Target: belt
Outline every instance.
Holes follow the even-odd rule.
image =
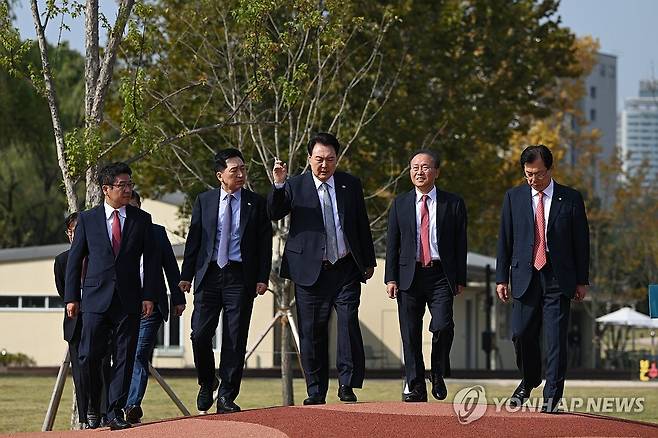
[[[416,266],[417,268],[426,269],[442,267],[441,261],[437,259],[438,260],[431,260],[429,264],[425,266],[420,262],[416,262]]]
[[[327,260],[323,260],[321,269],[324,270],[329,270],[336,269],[344,264],[349,261],[350,257],[350,256],[349,252],[347,255],[339,259],[334,263],[333,264]]]
[[[222,268],[221,269],[217,263],[217,260],[214,260],[209,263],[210,268],[211,267],[215,266],[214,267],[218,269],[222,270],[240,267],[242,266],[242,262],[229,260],[227,264]]]

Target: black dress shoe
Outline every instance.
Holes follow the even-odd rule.
[[[414,388],[410,393],[406,394],[404,394],[403,399],[404,402],[427,402],[427,392],[422,390],[418,388]]]
[[[102,415],[100,421],[100,423],[99,427],[108,427],[110,422],[109,421],[106,415]]]
[[[444,400],[447,396],[447,388],[444,380],[442,376],[438,375],[432,375],[432,394],[435,399],[440,400]]]
[[[116,417],[111,420],[110,420],[109,424],[110,430],[122,430],[126,429],[131,428],[131,424],[125,421],[122,417]]]
[[[222,396],[223,397],[219,397],[217,404],[217,413],[223,414],[224,413],[231,413],[240,412],[241,408],[235,403],[231,400],[226,397]]]
[[[524,381],[522,381],[517,387],[510,398],[509,403],[510,407],[520,407],[525,401],[529,399],[531,391],[532,391],[532,387],[527,386]]]
[[[197,410],[204,412],[210,409],[214,401],[213,397],[213,393],[219,386],[219,380],[215,377],[212,385],[202,384],[199,390],[197,398]]]
[[[338,393],[337,394],[340,400],[344,402],[357,402],[357,398],[353,390],[350,386],[344,385],[340,384],[342,385],[339,385]]]
[[[311,395],[303,401],[304,406],[305,405],[321,405],[326,404],[325,398],[323,396],[317,395]]]
[[[136,424],[141,422],[141,418],[143,417],[143,411],[141,406],[132,405],[125,407],[125,417],[127,422],[132,424]]]
[[[90,410],[87,414],[87,420],[86,425],[87,425],[86,429],[96,429],[100,427],[101,420],[101,416],[96,412]]]

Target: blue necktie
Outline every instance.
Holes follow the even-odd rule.
[[[338,260],[338,248],[336,230],[332,201],[329,190],[329,185],[323,182],[321,186],[324,190],[323,203],[323,208],[324,222],[327,240],[326,245],[326,259],[333,264]]]

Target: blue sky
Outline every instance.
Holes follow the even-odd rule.
[[[563,0],[559,10],[564,24],[578,35],[591,35],[599,40],[601,52],[617,56],[618,70],[618,109],[622,109],[624,98],[637,96],[640,80],[658,76],[658,0]],[[27,1],[21,1],[17,7],[17,26],[24,38],[34,38],[35,33]],[[84,44],[83,19],[68,20],[67,24],[71,27],[71,32],[64,31],[61,39],[69,41],[71,47],[83,52]],[[109,0],[101,0],[100,4],[103,11],[112,23],[116,13],[116,2]],[[53,43],[58,37],[57,23],[50,23],[48,37]]]

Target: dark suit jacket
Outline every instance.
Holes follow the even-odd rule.
[[[155,260],[154,263],[157,268],[155,282],[155,291],[157,295],[158,308],[165,321],[169,318],[169,298],[173,307],[177,305],[186,303],[185,296],[178,286],[180,279],[180,271],[170,242],[165,229],[162,225],[153,224],[152,227],[153,238],[156,248],[154,255]],[[169,286],[170,298],[167,297],[167,288],[165,284],[165,275]]]
[[[81,312],[104,313],[109,308],[116,289],[125,314],[141,313],[141,302],[145,300],[158,301],[155,295],[154,280],[156,270],[154,266],[154,249],[151,216],[147,213],[130,205],[126,206],[126,217],[122,232],[121,246],[118,255],[114,257],[106,223],[104,205],[102,204],[89,210],[80,213],[68,259],[65,286],[65,303],[81,301]],[[88,259],[87,270],[82,290],[83,299],[81,300],[81,279],[82,261],[86,255]],[[144,287],[141,286],[140,273],[140,257],[144,253]]]
[[[245,287],[250,294],[256,296],[256,283],[263,283],[268,284],[271,267],[272,247],[272,227],[267,215],[265,198],[243,187],[241,191],[240,214],[240,246]],[[195,294],[202,290],[205,273],[213,255],[217,229],[220,196],[221,190],[217,188],[200,194],[197,198],[193,208],[191,222],[187,237],[181,274],[181,279],[187,281],[195,281]]]
[[[389,211],[386,260],[385,282],[396,281],[400,290],[408,290],[413,282],[417,258],[416,200],[415,189],[396,197]],[[436,219],[438,248],[442,266],[454,295],[457,291],[456,285],[466,286],[467,260],[467,218],[466,209],[463,199],[457,195],[437,189],[437,206]]]
[[[69,249],[57,255],[54,262],[54,272],[56,288],[60,297],[64,300],[65,296],[65,281],[67,262],[69,253]],[[71,319],[66,316],[66,311],[64,311],[63,331],[65,340],[70,343],[79,333],[78,327],[81,327],[81,322],[79,323],[80,314]]]
[[[280,220],[290,213],[290,226],[280,271],[282,277],[291,279],[297,284],[303,286],[311,286],[318,280],[325,251],[326,239],[322,209],[311,171],[288,179],[282,188],[278,189],[274,186],[268,197],[268,209],[271,220]],[[358,178],[343,172],[334,172],[334,178],[338,213],[346,244],[361,273],[365,273],[367,268],[376,266],[374,247],[361,184]]]
[[[554,191],[547,226],[547,241],[548,257],[563,294],[570,298],[574,297],[576,285],[589,285],[589,231],[584,202],[581,195],[578,191],[554,182]],[[507,191],[503,203],[497,252],[496,283],[508,283],[511,276],[511,287],[513,298],[519,298],[524,295],[531,281],[533,269],[534,223],[531,188],[527,183]]]

